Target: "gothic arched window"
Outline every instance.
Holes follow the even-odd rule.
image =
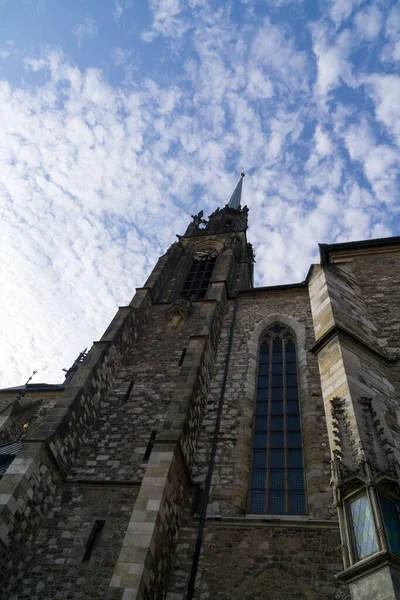
[[[188,275],[182,290],[181,295],[192,300],[196,300],[205,298],[217,257],[218,253],[216,250],[208,250],[210,251],[197,252],[194,258]]]
[[[249,513],[288,514],[306,514],[306,508],[302,442],[299,400],[295,334],[288,326],[276,323],[263,332],[260,340],[257,389],[253,435],[251,485],[250,490]]]

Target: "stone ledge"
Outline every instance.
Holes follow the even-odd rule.
[[[368,573],[372,573],[386,566],[393,567],[400,571],[400,558],[384,550],[378,552],[363,559],[335,576],[335,578],[347,583],[367,574]]]
[[[283,515],[277,516],[269,515],[264,517],[257,515],[248,515],[241,517],[225,517],[218,515],[207,515],[206,520],[206,525],[217,526],[250,527],[263,527],[267,526],[307,528],[314,529],[328,529],[339,530],[339,523],[335,520],[327,520],[313,519],[307,516],[287,516]],[[193,520],[197,521],[200,519],[196,516]]]
[[[317,355],[320,350],[324,347],[335,337],[341,337],[361,345],[364,349],[388,363],[395,363],[399,361],[399,358],[392,358],[386,355],[385,353],[378,349],[373,347],[352,332],[339,325],[334,325],[329,328],[309,350],[313,354]]]

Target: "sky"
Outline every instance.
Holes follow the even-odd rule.
[[[249,205],[249,238],[256,251],[255,284],[263,286],[303,281],[311,263],[318,262],[318,244],[399,235],[400,89],[400,4],[391,0],[13,0],[0,1],[0,387],[20,385],[37,369],[33,382],[59,383],[79,352],[100,338],[119,306],[127,305],[167,247],[185,230],[191,215],[203,208],[205,215],[227,203],[244,166],[243,204]]]

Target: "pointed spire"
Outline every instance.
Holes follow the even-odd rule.
[[[245,174],[244,170],[243,170],[239,181],[234,191],[228,204],[228,208],[236,210],[240,208],[242,189],[243,178],[245,177]]]

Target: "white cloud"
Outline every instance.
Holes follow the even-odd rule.
[[[387,41],[386,45],[382,48],[382,60],[386,62],[395,61],[395,62],[400,60],[400,6],[397,4],[391,8],[387,16],[385,30]]]
[[[132,7],[134,3],[133,4],[133,0],[115,0],[114,5],[113,16],[116,23],[119,23],[122,15],[125,10]]]
[[[318,95],[325,96],[343,81],[349,81],[351,78],[351,68],[348,60],[351,44],[351,36],[348,30],[345,31],[337,37],[334,44],[330,45],[326,44],[326,32],[319,28],[314,28],[314,52],[317,59],[317,77],[316,90]]]
[[[329,13],[330,17],[334,22],[338,26],[351,15],[353,11],[361,2],[361,0],[330,0],[330,8]]]
[[[112,59],[115,66],[119,66],[125,64],[130,58],[132,54],[132,50],[125,49],[118,47],[116,47],[112,50],[111,55]]]
[[[371,151],[375,144],[375,137],[369,124],[365,118],[362,118],[359,123],[351,125],[346,131],[344,135],[346,145],[351,159],[356,160],[363,158]]]
[[[375,113],[377,120],[381,122],[400,147],[400,105],[399,101],[400,95],[400,76],[396,75],[374,74],[363,78],[362,82],[366,84],[367,88],[370,92],[375,104]]]
[[[315,133],[315,139],[316,151],[319,156],[323,157],[332,154],[332,144],[328,133],[322,129],[318,124]]]
[[[31,70],[35,72],[45,69],[48,65],[48,61],[44,59],[37,59],[30,57],[28,57],[23,59],[23,63],[25,67],[26,68]]]
[[[142,44],[107,49],[119,76],[130,69],[130,85],[111,85],[100,68],[80,69],[59,52],[44,51],[41,56],[25,57],[25,69],[41,72],[41,78],[25,72],[26,79],[42,83],[18,85],[0,82],[0,112],[2,120],[2,143],[0,147],[0,216],[5,247],[0,268],[3,292],[0,298],[2,318],[0,337],[7,340],[7,356],[0,360],[0,385],[21,383],[32,368],[39,368],[41,380],[59,380],[62,367],[67,367],[83,348],[99,337],[119,305],[129,302],[136,286],[141,286],[158,257],[187,225],[190,214],[203,208],[206,215],[229,199],[242,166],[250,170],[244,185],[244,202],[250,206],[249,238],[257,247],[256,284],[270,284],[300,281],[317,255],[317,243],[390,234],[390,218],[395,208],[395,177],[399,154],[393,142],[398,126],[396,76],[379,74],[358,76],[351,52],[356,30],[339,29],[326,17],[312,30],[318,72],[312,54],[288,21],[281,25],[268,19],[232,23],[229,2],[211,10],[206,0],[154,0],[151,5],[152,26],[143,36],[150,40],[159,36],[152,75],[140,80],[131,63],[144,50],[151,56],[154,49]],[[360,116],[352,103],[333,93],[341,81],[368,93],[375,106],[375,115],[367,102]],[[124,11],[128,3],[120,1],[110,4],[121,30],[126,26]],[[336,19],[348,13],[336,1]],[[390,214],[382,206],[390,202]],[[182,51],[187,43],[191,53]]]
[[[0,49],[0,59],[4,59],[8,57],[10,53],[9,51],[2,49]]]
[[[74,26],[72,31],[73,35],[77,38],[78,44],[81,45],[83,40],[92,38],[97,36],[98,32],[98,28],[93,18],[89,14],[84,18],[83,22]]]
[[[309,68],[305,58],[305,53],[297,49],[293,38],[288,35],[284,30],[272,24],[270,20],[266,18],[258,29],[251,42],[250,59],[250,65],[261,70],[267,70],[274,73],[275,76],[282,80],[294,90],[308,90]]]
[[[149,0],[149,5],[153,15],[153,21],[151,29],[142,33],[142,39],[147,42],[151,42],[159,35],[174,38],[180,38],[189,28],[189,22],[181,15],[185,8],[183,0]],[[200,3],[192,2],[193,8]]]
[[[398,194],[398,186],[396,181],[399,162],[399,153],[389,146],[384,144],[377,143],[370,126],[365,119],[361,119],[359,123],[351,126],[347,130],[344,135],[345,142],[350,156],[353,160],[359,161],[363,166],[364,172],[373,190],[378,201],[392,204],[396,202]]]
[[[363,38],[367,41],[373,41],[379,34],[381,29],[382,21],[382,14],[378,7],[374,5],[370,5],[365,9],[356,14],[355,19],[355,24],[358,31]]]
[[[270,80],[265,78],[261,70],[255,69],[251,70],[248,77],[249,79],[247,90],[249,94],[252,98],[271,98],[274,94],[274,87]]]

